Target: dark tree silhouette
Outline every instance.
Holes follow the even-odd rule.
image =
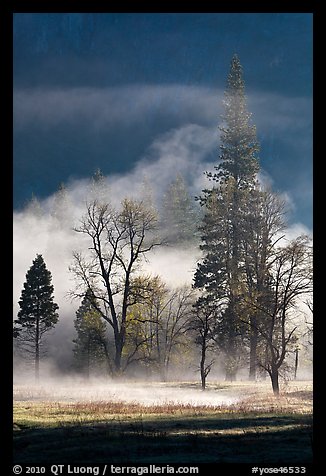
[[[18,313],[18,318],[14,322],[14,337],[18,340],[20,348],[27,354],[33,358],[35,365],[35,377],[38,382],[39,378],[40,359],[44,342],[44,335],[54,327],[58,320],[58,306],[53,300],[53,293],[54,289],[51,283],[52,279],[51,273],[46,267],[42,255],[38,254],[34,260],[32,265],[26,275],[26,279],[19,303],[20,309]]]

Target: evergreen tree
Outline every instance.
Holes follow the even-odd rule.
[[[42,218],[44,215],[44,211],[37,197],[36,197],[33,192],[31,198],[26,204],[26,206],[25,211],[30,215],[38,219],[38,218]]]
[[[57,315],[58,306],[53,300],[53,293],[54,289],[51,283],[52,279],[51,273],[47,269],[44,261],[42,255],[38,254],[34,260],[32,265],[26,275],[26,279],[19,303],[20,309],[18,313],[18,319],[15,320],[14,332],[14,336],[18,341],[21,347],[27,354],[32,355],[35,365],[35,379],[39,380],[39,373],[40,359],[42,348],[44,341],[44,335],[54,327],[58,320],[58,313]]]
[[[224,312],[219,324],[220,330],[220,342],[225,352],[225,362],[226,378],[230,380],[235,379],[237,369],[241,359],[243,325],[240,320],[241,306],[243,259],[241,243],[246,240],[245,231],[242,225],[247,204],[248,193],[255,190],[256,184],[256,175],[259,169],[258,154],[258,145],[255,126],[250,124],[251,115],[247,110],[244,83],[240,61],[235,54],[232,60],[225,93],[223,120],[224,124],[221,128],[220,162],[215,168],[215,173],[207,173],[208,177],[216,182],[216,186],[208,190],[204,190],[200,200],[205,210],[205,215],[201,229],[202,235],[202,241],[201,248],[204,253],[204,259],[198,264],[195,276],[195,287],[203,288],[213,296],[217,305],[224,304]]]
[[[71,201],[66,187],[65,187],[64,183],[61,183],[57,192],[54,197],[51,214],[54,219],[54,223],[56,227],[61,228],[67,228],[71,227],[72,217]]]
[[[234,55],[231,64],[230,70],[227,81],[227,86],[225,91],[224,108],[225,114],[221,117],[224,121],[225,125],[220,127],[221,133],[220,157],[221,163],[215,167],[216,173],[208,175],[218,182],[225,182],[232,178],[235,182],[235,191],[246,188],[251,188],[255,182],[257,173],[259,169],[258,153],[259,147],[256,136],[256,127],[250,123],[252,114],[247,111],[245,90],[245,86],[243,78],[243,71],[238,56]]]
[[[163,198],[162,214],[162,218],[161,222],[164,232],[167,236],[167,242],[170,244],[176,244],[188,241],[193,241],[196,237],[198,233],[197,229],[197,225],[199,217],[199,213],[192,198],[184,179],[179,173],[175,179],[168,187]]]
[[[89,199],[92,201],[96,200],[100,203],[107,203],[109,196],[109,187],[105,177],[101,170],[98,167],[91,178],[89,192]]]
[[[96,309],[93,304],[95,300],[92,296],[92,291],[88,289],[85,296],[82,301],[80,306],[76,312],[76,317],[74,324],[77,333],[77,337],[72,341],[75,345],[73,350],[77,369],[86,373],[89,378],[91,369],[99,369],[107,360],[108,356],[106,344],[107,339],[106,332],[106,324],[102,319],[100,314]]]

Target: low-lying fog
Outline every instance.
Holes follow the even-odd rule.
[[[176,405],[180,404],[196,406],[212,406],[233,404],[239,400],[239,397],[234,395],[230,396],[226,389],[207,389],[204,393],[199,387],[193,388],[193,384],[182,384],[183,388],[179,385],[174,385],[171,383],[138,383],[134,382],[122,383],[107,383],[103,384],[95,383],[65,383],[58,385],[55,382],[37,385],[15,385],[14,390],[14,400],[18,401],[35,400],[83,402],[102,402],[109,401],[131,403],[137,403],[143,405],[161,405],[172,404]]]

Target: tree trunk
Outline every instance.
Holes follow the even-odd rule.
[[[279,373],[277,368],[272,368],[270,375],[272,384],[273,392],[275,396],[278,396],[279,394]]]
[[[227,335],[226,339],[227,345],[226,349],[225,366],[225,380],[231,382],[236,380],[237,367],[237,357],[236,334],[236,311],[235,313],[236,306],[235,299],[232,293],[230,299],[228,312],[227,316],[226,316],[228,320],[226,334]]]
[[[250,355],[249,376],[249,380],[254,381],[256,380],[257,368],[257,354],[258,336],[258,332],[256,328],[251,326],[250,333]]]
[[[299,351],[300,350],[296,349],[295,354],[295,363],[294,376],[295,381],[297,377],[298,363],[298,355]]]
[[[40,345],[39,318],[37,318],[36,320],[36,324],[35,343],[35,380],[37,384],[39,382],[39,378],[40,358]]]
[[[121,352],[117,351],[115,356],[114,363],[114,367],[115,376],[120,376],[121,374]]]
[[[114,371],[116,376],[120,376],[121,374],[121,367],[122,353],[123,347],[120,336],[119,338],[116,339],[115,346],[115,350],[114,367]]]
[[[39,374],[40,360],[39,349],[39,345],[38,343],[36,347],[35,358],[35,380],[37,384],[39,381]]]
[[[225,372],[225,381],[227,381],[231,382],[236,381],[236,371],[233,369],[229,370],[228,368]]]
[[[206,388],[206,377],[205,370],[204,372],[201,368],[201,385],[203,392]]]
[[[90,377],[90,343],[88,340],[87,356],[87,366],[86,377],[88,381]]]
[[[202,344],[201,357],[200,368],[201,378],[201,382],[202,390],[205,390],[206,386],[206,371],[205,367],[206,353],[206,348],[205,343]]]
[[[233,349],[233,345],[231,348],[231,345],[229,351],[226,356],[225,365],[225,381],[229,381],[231,382],[236,381],[237,366],[236,365]]]
[[[161,381],[166,382],[167,380],[167,376],[166,369],[164,365],[165,364],[161,365],[161,369],[160,371],[161,377]]]

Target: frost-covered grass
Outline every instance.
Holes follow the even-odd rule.
[[[50,387],[16,386],[14,394],[15,463],[48,463],[107,462],[109,457],[110,462],[159,463],[218,462],[280,462],[301,464],[311,462],[312,410],[312,382],[290,382],[278,399],[273,396],[267,383],[254,383],[241,382],[232,384],[212,383],[204,393],[192,383],[173,383],[162,384],[116,384],[112,396],[106,386],[87,385],[58,387],[52,393]]]

